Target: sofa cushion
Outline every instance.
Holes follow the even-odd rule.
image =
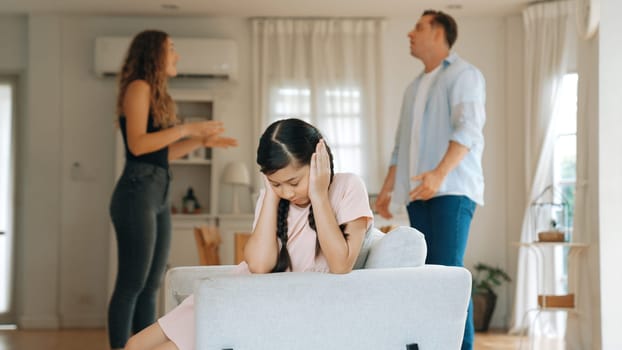
[[[364,266],[366,269],[381,268],[410,267],[415,267],[424,265],[427,253],[427,247],[423,234],[414,228],[401,226],[385,234],[382,238],[375,241],[371,247]]]

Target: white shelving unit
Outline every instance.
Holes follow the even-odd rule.
[[[178,159],[170,162],[170,166],[173,176],[171,184],[171,204],[181,212],[182,206],[182,199],[189,187],[193,188],[196,197],[202,208],[201,214],[209,214],[215,217],[218,212],[218,192],[217,181],[218,177],[215,171],[218,161],[216,157],[217,153],[209,149],[200,149],[182,159]],[[215,120],[217,115],[215,99],[205,90],[171,90],[170,94],[177,104],[177,115],[184,122],[189,122],[201,120]],[[197,216],[197,221],[204,222],[205,217]]]
[[[539,316],[544,312],[566,312],[578,314],[577,302],[579,299],[578,273],[579,269],[577,257],[581,254],[588,248],[588,244],[572,242],[547,242],[536,241],[532,242],[515,242],[513,245],[526,248],[534,255],[536,262],[536,271],[537,291],[539,299],[541,299],[536,308],[526,310],[522,322],[523,326],[530,313],[536,313],[534,318],[529,326],[531,334],[531,329],[538,321]],[[549,275],[549,270],[546,265],[546,251],[552,251],[552,248],[564,248],[564,254],[567,254],[567,259],[564,259],[567,273],[567,285],[565,294],[561,294],[553,293],[544,285],[555,277]],[[564,306],[557,306],[561,298],[565,301],[572,300],[572,305]],[[530,348],[533,348],[534,344],[530,344]]]

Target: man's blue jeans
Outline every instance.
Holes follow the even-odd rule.
[[[427,251],[426,264],[432,264],[452,266],[463,266],[463,260],[469,234],[470,226],[476,205],[474,201],[465,196],[447,195],[432,198],[426,201],[420,200],[410,202],[407,206],[408,213],[411,226],[424,234],[427,245]],[[467,314],[462,350],[473,350],[474,332],[472,309],[472,301],[470,301]]]

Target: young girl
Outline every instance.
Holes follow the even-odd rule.
[[[373,215],[369,205],[367,192],[361,179],[352,174],[334,174],[332,154],[316,127],[297,119],[285,119],[271,124],[261,137],[257,153],[257,161],[264,176],[265,189],[258,199],[252,234],[245,247],[245,261],[237,267],[237,273],[265,273],[291,271],[308,271],[338,273],[347,273],[351,271],[360,251],[365,233],[372,224]],[[157,322],[128,340],[126,350],[193,350],[195,346],[193,295]]]
[[[120,75],[117,102],[118,123],[124,139],[126,161],[123,173],[116,185],[110,204],[110,214],[115,229],[118,251],[118,270],[115,287],[108,310],[108,330],[110,346],[114,349],[123,348],[131,334],[138,332],[152,324],[156,319],[155,305],[157,292],[165,270],[170,244],[171,231],[169,193],[170,180],[169,161],[183,156],[200,147],[227,147],[236,145],[236,139],[221,137],[223,130],[222,122],[212,121],[178,124],[174,103],[167,91],[167,79],[177,74],[176,63],[179,57],[169,36],[162,31],[148,30],[136,35],[131,44]]]

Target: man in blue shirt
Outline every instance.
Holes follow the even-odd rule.
[[[440,11],[426,10],[409,35],[411,55],[421,60],[425,69],[407,88],[404,94],[399,124],[389,169],[376,203],[376,209],[384,218],[392,218],[389,208],[390,201],[407,206],[411,226],[422,232],[425,236],[428,248],[426,263],[454,266],[462,266],[471,222],[476,205],[483,205],[484,180],[481,162],[484,145],[483,128],[485,121],[485,81],[479,69],[449,51],[457,38],[457,25],[452,17]],[[462,346],[463,350],[473,348],[474,330],[472,316],[472,303],[470,303]]]

